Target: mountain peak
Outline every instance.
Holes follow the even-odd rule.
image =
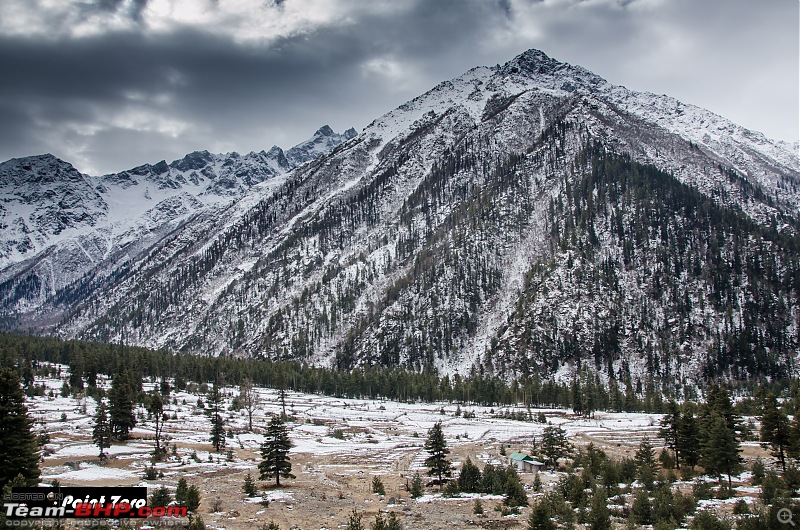
[[[314,134],[314,136],[333,136],[335,133],[333,129],[328,125],[323,125],[322,127],[317,130]]]
[[[509,74],[517,73],[523,71],[536,74],[549,73],[566,64],[553,59],[538,49],[529,49],[514,58],[501,67],[501,72]]]

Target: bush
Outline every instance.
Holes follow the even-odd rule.
[[[154,466],[150,466],[145,468],[144,478],[147,480],[156,480],[158,475],[157,471]]]
[[[696,480],[692,486],[692,493],[694,497],[698,500],[705,500],[712,499],[714,496],[713,488],[711,484],[702,480]]]
[[[729,530],[732,528],[729,522],[719,518],[716,514],[709,510],[702,510],[696,514],[689,527],[694,530]]]
[[[448,481],[442,489],[442,496],[449,498],[456,497],[460,496],[461,492],[457,481],[453,480]]]
[[[741,515],[750,514],[750,510],[748,505],[746,501],[740,498],[734,505],[733,510],[734,515]]]
[[[385,490],[384,485],[380,477],[376,476],[372,480],[372,493],[381,495],[385,495]]]
[[[189,523],[185,530],[206,530],[205,524],[200,514],[195,516],[189,516]]]
[[[753,485],[760,485],[765,476],[765,467],[763,461],[758,457],[753,463],[751,469],[753,477],[752,481]]]
[[[484,509],[480,499],[476,499],[474,504],[473,507],[473,513],[477,515],[480,515],[484,513]]]

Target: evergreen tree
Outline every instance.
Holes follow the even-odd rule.
[[[385,495],[385,488],[383,483],[379,476],[375,476],[372,480],[372,493],[381,495]]]
[[[693,469],[699,462],[699,456],[700,434],[697,419],[694,413],[694,406],[691,404],[686,404],[682,412],[677,435],[676,451],[680,454],[684,462]]]
[[[245,478],[244,483],[242,488],[244,493],[248,495],[248,497],[253,497],[256,495],[257,491],[255,484],[252,477],[251,472],[250,474],[249,470]]]
[[[534,506],[529,517],[527,529],[530,530],[555,530],[556,526],[551,519],[550,508],[546,501],[542,500]]]
[[[596,487],[592,495],[591,512],[589,519],[591,530],[610,530],[611,526],[610,514],[607,505],[607,499],[604,487]]]
[[[7,367],[0,367],[0,446],[4,455],[0,460],[0,489],[4,487],[20,474],[26,486],[36,486],[40,473],[38,465],[39,458],[35,438],[31,429],[32,423],[27,414],[27,410],[24,404],[24,395],[17,370]]]
[[[541,442],[541,448],[542,452],[555,468],[558,464],[558,460],[570,455],[572,451],[572,446],[566,438],[566,431],[557,426],[547,426],[543,432]]]
[[[666,406],[665,413],[660,423],[659,435],[664,439],[666,447],[673,451],[675,458],[676,467],[680,468],[679,436],[681,413],[680,409],[675,401],[670,401]]]
[[[423,448],[431,455],[425,460],[425,464],[429,469],[428,476],[437,476],[440,484],[445,476],[451,476],[451,462],[445,457],[450,453],[442,430],[441,422],[437,422],[428,432],[428,437]]]
[[[112,433],[108,417],[108,409],[103,400],[99,398],[96,413],[94,417],[94,424],[92,432],[92,439],[94,444],[98,446],[100,453],[99,455],[101,459],[105,458],[104,449],[109,448],[111,444]]]
[[[790,424],[787,415],[779,408],[776,396],[771,392],[764,400],[762,411],[760,437],[762,444],[765,448],[769,447],[773,456],[777,457],[784,472],[786,471],[786,460],[785,455],[791,444],[790,429]]]
[[[346,530],[365,530],[362,521],[362,515],[354,508],[350,515],[348,521],[347,525]]]
[[[226,446],[226,434],[224,424],[224,420],[220,414],[217,412],[213,414],[211,421],[212,424],[210,438],[211,443],[217,452]]]
[[[370,525],[370,530],[402,530],[402,527],[399,522],[395,513],[394,512],[390,512],[387,518],[384,518],[380,511],[376,516],[375,522]]]
[[[175,493],[175,499],[177,503],[184,505],[186,504],[187,493],[188,491],[188,486],[187,482],[185,478],[180,478],[177,485]]]
[[[580,380],[576,377],[572,385],[572,405],[574,414],[582,415],[584,414],[583,399],[583,395],[580,383]]]
[[[222,402],[222,395],[220,390],[219,379],[217,375],[208,398],[211,412],[211,420],[212,426],[210,436],[210,441],[218,453],[226,444],[226,440],[224,424],[224,419],[220,413],[220,406]]]
[[[413,498],[417,498],[421,497],[424,493],[424,489],[422,479],[419,473],[415,473],[414,477],[412,478],[410,490],[410,496]]]
[[[638,489],[636,491],[631,509],[631,515],[634,521],[641,526],[653,524],[653,518],[652,507],[647,490],[643,489]]]
[[[789,444],[787,450],[788,455],[792,458],[800,459],[800,409],[795,409],[795,412],[789,426]]]
[[[505,495],[504,504],[510,507],[528,506],[528,499],[516,470],[512,466],[508,466],[506,473]]]
[[[721,413],[713,411],[704,430],[704,443],[701,449],[701,463],[708,474],[715,474],[721,479],[722,474],[728,474],[728,486],[731,487],[731,475],[739,471],[741,467],[741,460],[739,456],[740,446],[736,432],[730,428],[730,424]]]
[[[199,515],[189,516],[189,523],[185,530],[206,530],[206,526],[201,516]]]
[[[131,429],[136,425],[136,419],[134,413],[134,391],[127,371],[121,370],[113,377],[111,388],[109,394],[109,409],[111,430],[113,435],[119,439],[127,439]]]
[[[196,512],[199,507],[201,498],[199,490],[197,486],[193,484],[186,489],[185,505],[189,511]]]
[[[149,506],[153,507],[162,506],[166,507],[172,500],[169,491],[165,486],[161,486],[161,487],[154,491],[149,500]]]
[[[640,443],[634,458],[637,468],[637,478],[645,487],[648,491],[652,490],[656,474],[657,467],[654,450],[648,438],[646,436]]]
[[[83,375],[84,369],[84,363],[83,354],[75,352],[70,355],[69,370],[70,374],[69,379],[69,385],[74,392],[84,389]]]
[[[289,451],[292,446],[288,436],[288,430],[282,418],[278,416],[273,416],[268,426],[264,441],[261,447],[262,462],[258,465],[261,480],[275,478],[276,482],[276,487],[280,487],[280,478],[296,478],[291,472],[292,467],[289,456]]]
[[[468,456],[462,467],[458,479],[458,484],[461,491],[467,493],[474,493],[479,492],[481,480],[481,474],[480,469],[473,463]]]

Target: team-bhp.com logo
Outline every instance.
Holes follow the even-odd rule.
[[[13,487],[11,493],[3,498],[3,511],[7,519],[50,518],[142,518],[185,517],[189,510],[184,506],[147,506],[147,487],[142,487]]]

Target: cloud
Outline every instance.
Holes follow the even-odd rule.
[[[791,10],[781,3],[755,4],[741,0],[694,2],[687,0],[523,0],[473,1],[247,0],[5,0],[0,3],[0,63],[7,74],[0,86],[0,159],[51,151],[90,173],[116,171],[163,158],[171,161],[194,149],[249,151],[299,143],[325,122],[339,130],[364,124],[441,82],[477,65],[501,63],[530,47],[538,47],[555,58],[584,66],[615,83],[671,95],[698,104],[774,136],[797,137],[797,4]]]

